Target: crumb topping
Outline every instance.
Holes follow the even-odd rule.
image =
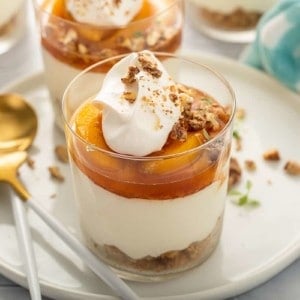
[[[178,96],[174,97],[171,95],[172,99],[178,100],[181,105],[182,109],[181,116],[179,120],[175,125],[170,135],[170,138],[179,140],[184,142],[184,137],[186,137],[188,132],[198,131],[202,131],[204,136],[206,140],[210,140],[210,136],[209,132],[216,132],[221,129],[221,125],[222,121],[227,120],[229,116],[224,107],[219,104],[212,98],[207,95],[200,93],[196,89],[188,88],[180,84],[178,84],[176,88],[178,91]]]
[[[58,160],[64,163],[67,163],[68,161],[68,154],[67,149],[65,145],[57,145],[55,148],[55,153]]]

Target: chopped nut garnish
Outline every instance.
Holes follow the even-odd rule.
[[[66,146],[62,145],[57,145],[55,148],[55,152],[56,156],[60,162],[67,163],[69,159],[68,158],[68,154]]]
[[[134,102],[136,99],[136,94],[132,92],[126,91],[123,93],[123,98],[129,102],[131,103],[135,103]]]
[[[256,169],[256,163],[252,160],[245,160],[245,168],[249,171],[255,171]]]
[[[27,165],[28,165],[30,169],[34,169],[35,165],[35,161],[28,156],[27,159]]]
[[[228,187],[229,191],[233,186],[239,182],[241,178],[242,172],[241,168],[237,159],[232,157],[230,160],[230,165],[229,176]]]
[[[50,173],[51,177],[61,182],[63,182],[65,178],[64,177],[61,173],[59,168],[55,166],[52,166],[48,167],[48,169]]]
[[[267,151],[263,154],[263,158],[268,161],[279,161],[280,159],[280,155],[278,150],[276,149],[271,149]]]
[[[129,66],[127,75],[126,76],[126,77],[121,78],[121,81],[125,84],[131,84],[135,82],[136,80],[135,75],[139,73],[140,70],[137,67],[133,66]]]
[[[51,200],[52,199],[56,197],[56,193],[54,193],[50,195]]]
[[[170,134],[170,138],[176,140],[178,140],[182,142],[186,141],[187,137],[187,130],[182,122],[177,122],[173,127],[171,132]]]
[[[288,174],[293,175],[300,175],[300,162],[293,161],[289,161],[285,164],[284,169]]]
[[[156,63],[152,61],[150,57],[144,53],[139,53],[138,56],[138,61],[140,62],[142,69],[152,75],[154,78],[158,78],[161,77],[162,73],[157,67],[157,65]]]

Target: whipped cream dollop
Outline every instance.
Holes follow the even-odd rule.
[[[142,6],[143,0],[67,0],[66,5],[68,10],[75,20],[79,22],[99,26],[122,26],[127,25],[140,10]]]
[[[94,103],[103,107],[102,127],[105,140],[109,147],[116,152],[123,154],[127,154],[137,156],[145,156],[153,152],[161,150],[165,143],[175,123],[179,120],[181,113],[181,107],[175,82],[174,82],[158,59],[149,51],[144,51],[137,53],[133,53],[127,56],[113,66],[104,79],[102,88],[95,98]]]

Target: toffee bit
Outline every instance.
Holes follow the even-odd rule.
[[[31,158],[28,156],[26,161],[28,166],[30,169],[34,169],[35,167],[35,161]]]
[[[239,163],[237,159],[233,157],[232,156],[230,160],[229,175],[228,188],[229,190],[240,181],[242,174],[242,170]]]
[[[121,78],[121,81],[125,84],[131,84],[135,82],[136,80],[135,75],[139,73],[140,72],[139,68],[138,68],[135,66],[129,66],[127,75],[126,76],[126,77]]]
[[[271,149],[263,153],[263,158],[267,161],[279,161],[280,159],[280,155],[278,150],[276,149]]]
[[[252,160],[245,160],[245,166],[246,170],[250,171],[251,172],[256,170],[256,163]]]
[[[289,175],[295,175],[293,176],[300,175],[300,162],[293,161],[289,161],[285,164],[284,169]]]
[[[49,167],[48,168],[49,172],[52,178],[60,182],[63,182],[65,178],[64,177],[61,173],[59,168],[56,166],[51,166]]]
[[[138,56],[138,61],[140,62],[142,69],[152,75],[155,78],[160,78],[162,74],[162,71],[157,68],[157,64],[156,63],[152,61],[150,57],[144,53],[139,53]]]
[[[58,160],[64,163],[67,163],[69,161],[68,156],[68,154],[66,146],[62,145],[57,145],[55,148],[55,153]]]
[[[133,92],[132,92],[127,91],[123,93],[123,98],[129,102],[130,103],[134,103],[136,99],[136,94]]]

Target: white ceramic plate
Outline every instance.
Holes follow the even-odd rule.
[[[253,209],[235,206],[228,198],[223,234],[219,246],[210,258],[202,265],[178,278],[162,283],[128,283],[142,297],[149,299],[218,299],[233,296],[248,290],[272,277],[300,256],[300,195],[300,178],[293,178],[285,174],[283,170],[284,162],[289,159],[300,160],[300,104],[299,97],[286,89],[274,80],[259,72],[230,60],[215,56],[189,54],[196,59],[217,69],[230,81],[236,93],[239,106],[246,109],[247,115],[239,129],[243,137],[244,150],[235,155],[242,161],[249,158],[257,162],[257,172],[251,173],[244,172],[242,190],[246,180],[250,179],[254,184],[250,195],[260,200],[260,207]],[[31,170],[27,165],[22,166],[20,174],[23,180],[33,196],[58,218],[74,233],[78,234],[72,191],[68,166],[57,161],[53,150],[55,145],[64,143],[64,136],[53,124],[53,114],[42,74],[37,74],[6,88],[6,91],[14,91],[22,94],[34,105],[39,117],[39,132],[30,153],[35,162],[35,169]],[[32,212],[28,211],[34,242],[43,294],[58,299],[115,299],[111,291],[85,267],[79,258],[59,240],[53,232]],[[13,194],[7,186],[0,184],[0,272],[14,281],[22,285],[26,284],[20,255],[18,250],[15,229],[9,199]],[[276,147],[281,151],[282,160],[277,163],[267,163],[262,160],[262,152],[272,147]],[[58,165],[66,177],[65,183],[57,183],[50,179],[47,168],[51,165]]]

